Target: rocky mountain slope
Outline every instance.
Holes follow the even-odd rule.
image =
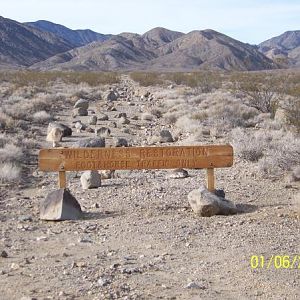
[[[0,17],[0,37],[1,41],[0,46],[0,65],[11,66],[16,66],[20,65],[25,66],[29,66],[37,62],[48,58],[59,53],[67,51],[75,47],[74,45],[66,41],[51,33],[44,32],[12,20]]]
[[[43,31],[52,33],[61,38],[76,46],[76,47],[83,46],[92,42],[97,41],[103,41],[108,39],[112,36],[99,33],[93,31],[88,29],[84,30],[73,30],[66,27],[62,25],[43,20],[40,20],[35,22],[29,22],[25,23],[25,24]]]
[[[260,51],[270,58],[278,61],[286,65],[300,67],[300,29],[295,31],[288,31],[278,36],[272,38],[266,41],[262,42],[259,46]]]
[[[230,70],[253,70],[270,69],[276,67],[273,62],[258,51],[256,47],[240,42],[213,30],[195,31],[185,34],[168,30],[163,28],[155,28],[142,35],[126,33],[114,37],[107,41],[90,45],[55,56],[43,62],[36,64],[33,68],[42,69],[106,70],[131,70],[135,69],[156,70],[188,70],[207,69]]]

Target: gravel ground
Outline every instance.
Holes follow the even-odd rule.
[[[187,201],[187,194],[205,181],[205,172],[201,170],[189,170],[189,177],[181,179],[167,178],[168,170],[116,171],[116,178],[103,180],[102,187],[85,191],[81,189],[79,178],[73,173],[68,173],[68,187],[81,205],[84,212],[84,218],[78,221],[48,222],[39,220],[39,203],[48,192],[56,188],[57,175],[53,173],[37,174],[36,182],[30,187],[22,188],[1,186],[0,219],[0,298],[4,300],[21,299],[211,299],[300,299],[299,281],[300,277],[300,222],[293,210],[293,198],[299,189],[297,185],[288,186],[284,182],[265,179],[255,173],[249,164],[236,158],[233,168],[216,170],[217,187],[225,190],[227,198],[235,202],[243,213],[231,216],[217,216],[202,218],[193,213]],[[128,126],[132,134],[124,134],[118,129],[112,129],[112,135],[131,138],[135,146],[145,143],[146,134],[166,126],[159,118],[153,122],[132,121]],[[131,106],[125,101],[117,101],[117,112],[107,112],[111,120],[100,122],[107,125],[118,112],[127,112],[130,117],[151,105],[137,98]],[[63,140],[65,145],[69,145],[80,138],[94,135],[84,132]],[[58,114],[64,124],[72,124],[71,109]],[[282,259],[277,256],[289,255],[291,262],[288,268],[283,268]],[[251,256],[259,256],[259,267],[251,268]],[[133,89],[130,82],[122,83]],[[85,123],[88,117],[81,117]]]

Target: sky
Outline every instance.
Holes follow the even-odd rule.
[[[0,16],[22,22],[45,20],[64,25],[72,29],[90,29],[102,33],[117,34],[123,32],[132,32],[141,34],[155,27],[164,27],[169,29],[186,33],[195,30],[213,29],[245,43],[256,44],[289,30],[300,30],[300,0],[197,0],[69,0],[0,0]]]

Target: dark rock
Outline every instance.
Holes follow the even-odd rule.
[[[56,221],[65,220],[73,220],[80,219],[82,215],[82,211],[80,205],[72,194],[66,189],[59,189],[49,193],[46,198],[41,202],[40,207],[40,220],[52,220]]]
[[[83,108],[83,109],[87,110],[89,106],[89,102],[88,101],[83,99],[80,99],[75,103],[74,108]]]
[[[4,250],[0,252],[0,257],[5,258],[9,257],[8,256],[7,252]]]
[[[72,135],[72,129],[69,127],[61,123],[54,122],[50,122],[52,123],[49,123],[48,128],[48,133],[50,132],[52,128],[59,128],[63,133],[63,137],[70,136]]]
[[[88,138],[80,140],[73,144],[73,148],[90,148],[101,147],[105,147],[105,139],[103,138]]]
[[[114,141],[114,146],[117,147],[128,147],[128,141],[124,138],[115,138]]]
[[[160,142],[163,143],[174,142],[174,140],[170,132],[168,131],[170,130],[162,130],[160,133]]]
[[[108,137],[110,136],[111,132],[111,130],[110,129],[105,127],[101,127],[102,128],[98,128],[96,131],[96,135],[103,138]]]
[[[88,116],[88,110],[81,107],[73,109],[73,114],[72,112],[73,117],[80,116]]]

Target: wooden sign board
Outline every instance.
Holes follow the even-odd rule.
[[[185,146],[163,147],[145,147],[99,148],[57,148],[40,150],[39,155],[39,168],[43,171],[73,171],[96,170],[115,170],[152,169],[163,169],[186,168],[194,169],[197,168],[205,168],[210,169],[214,168],[229,167],[233,165],[233,148],[229,145],[208,145],[206,146]]]

